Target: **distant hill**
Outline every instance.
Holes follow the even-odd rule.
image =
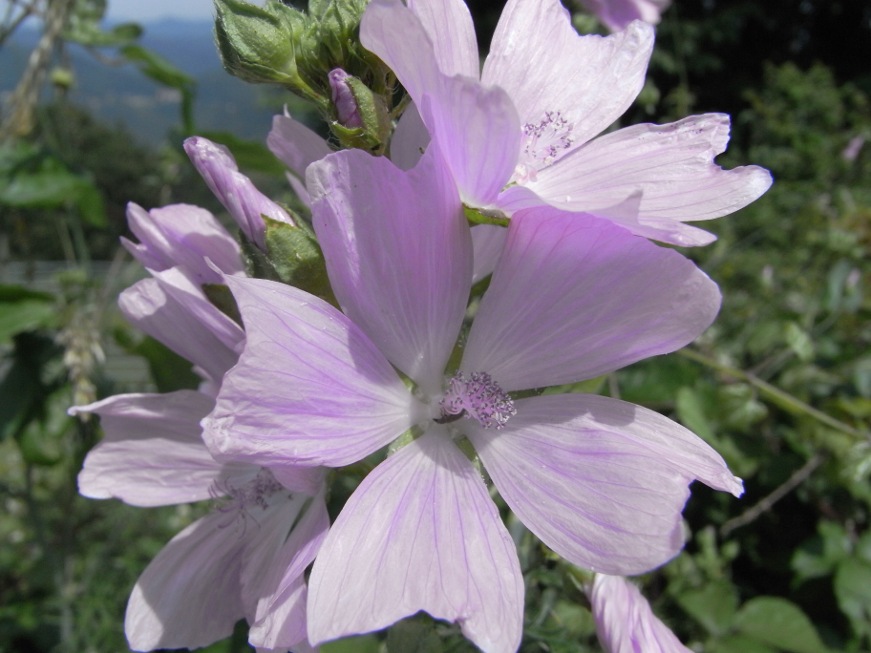
[[[199,131],[230,131],[243,138],[263,139],[270,128],[272,118],[291,97],[271,87],[246,84],[223,71],[214,41],[212,21],[162,20],[143,24],[144,32],[141,43],[196,79],[198,84],[195,106],[195,123]],[[99,62],[83,48],[72,44],[69,51],[76,77],[71,99],[105,121],[124,125],[139,142],[146,143],[161,142],[180,122],[180,106],[177,94],[151,81],[130,64],[114,67]],[[14,87],[39,36],[39,31],[33,28],[21,28],[0,51],[0,94],[5,94]]]

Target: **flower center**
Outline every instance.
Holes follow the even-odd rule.
[[[570,148],[574,141],[571,134],[573,127],[562,115],[560,111],[546,111],[543,118],[537,123],[526,123],[523,127],[524,145],[520,162],[516,168],[514,178],[519,183],[534,181],[538,170],[551,164],[566,150]]]
[[[441,423],[448,423],[456,420],[463,416],[474,419],[485,428],[502,429],[507,422],[516,412],[513,400],[487,373],[473,373],[469,376],[459,371],[450,381],[443,397],[440,402],[442,417],[434,421]]]
[[[249,510],[256,507],[265,510],[269,507],[271,496],[283,491],[287,492],[283,485],[277,481],[271,472],[262,467],[254,476],[240,483],[234,482],[234,479],[228,479],[216,485],[213,490],[216,498],[216,509],[223,513],[234,513],[247,514]]]

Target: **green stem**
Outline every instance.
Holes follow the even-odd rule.
[[[788,412],[798,415],[806,415],[834,429],[863,440],[871,439],[871,433],[857,429],[813,407],[794,396],[770,384],[751,373],[729,366],[692,349],[683,349],[676,353],[682,356],[723,373],[734,378],[747,382],[758,390],[766,398]]]

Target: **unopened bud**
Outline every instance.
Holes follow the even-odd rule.
[[[343,127],[356,128],[364,126],[359,112],[356,99],[347,80],[351,77],[343,69],[337,68],[329,72],[329,80],[332,93],[332,99],[338,121]]]

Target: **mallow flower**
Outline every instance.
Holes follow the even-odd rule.
[[[669,628],[653,614],[651,607],[636,586],[627,579],[622,577],[597,574],[587,592],[590,600],[598,637],[603,648],[608,653],[693,653],[690,649],[683,645]]]
[[[541,540],[572,563],[606,573],[638,573],[674,557],[683,544],[681,513],[693,479],[738,495],[743,488],[716,452],[685,428],[650,410],[603,396],[525,392],[596,377],[649,356],[672,351],[695,339],[713,320],[721,301],[716,285],[689,260],[598,218],[565,213],[549,207],[519,211],[511,222],[505,246],[456,362],[452,353],[463,329],[472,279],[472,239],[457,189],[436,148],[430,148],[410,172],[359,151],[338,152],[308,167],[314,225],[342,311],[296,288],[264,280],[227,277],[246,326],[246,343],[237,365],[226,375],[213,412],[203,423],[205,440],[218,458],[258,465],[346,466],[390,445],[390,454],[360,484],[341,511],[315,561],[309,583],[308,630],[311,643],[379,629],[421,610],[459,624],[464,634],[484,651],[509,652],[519,647],[523,620],[523,583],[516,551],[481,474],[481,464],[508,505]]]
[[[557,0],[508,0],[481,71],[471,15],[461,0],[371,0],[361,20],[360,41],[392,69],[417,106],[433,140],[439,145],[467,206],[511,215],[522,209],[544,204],[567,211],[589,213],[608,219],[639,235],[678,245],[704,245],[715,239],[713,235],[684,223],[725,216],[755,200],[771,185],[769,172],[753,165],[724,171],[713,159],[725,150],[729,135],[729,116],[715,113],[692,116],[666,125],[640,124],[599,135],[629,107],[642,87],[654,40],[653,27],[635,20],[625,30],[607,37],[576,34],[568,13]]]
[[[581,4],[598,18],[610,31],[618,31],[624,29],[634,20],[640,20],[653,25],[660,23],[660,15],[671,5],[671,0],[581,0]]]
[[[330,525],[323,496],[323,469],[284,466],[271,468],[241,463],[218,463],[202,441],[200,422],[214,408],[215,394],[227,369],[235,363],[245,336],[240,327],[206,298],[202,285],[223,282],[221,274],[241,274],[242,264],[238,245],[207,210],[187,205],[175,205],[147,212],[132,203],[128,209],[128,223],[140,242],[122,241],[152,275],[123,292],[119,302],[125,315],[136,326],[191,361],[203,380],[198,390],[184,390],[163,394],[124,394],[70,409],[71,414],[92,413],[100,416],[105,438],[88,453],[78,479],[81,494],[95,499],[117,498],[136,506],[159,506],[211,500],[215,508],[176,535],[145,569],[133,589],[126,609],[125,630],[131,649],[139,651],[167,648],[198,648],[230,636],[238,619],[248,619],[250,642],[260,650],[307,650],[304,569],[310,564]]]

